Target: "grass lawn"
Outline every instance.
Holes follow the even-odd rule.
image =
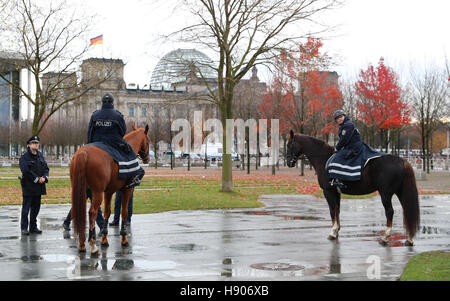
[[[409,260],[408,264],[405,269],[401,276],[400,281],[450,281],[450,252],[434,251],[426,252],[416,255]]]
[[[212,170],[204,171],[199,169],[191,172],[179,172],[172,174],[170,170],[157,172],[153,170],[147,170],[146,174],[151,175],[144,177],[142,184],[136,188],[134,196],[134,213],[151,213],[174,210],[218,209],[239,208],[254,208],[263,206],[257,199],[263,194],[311,194],[319,198],[324,198],[323,193],[317,182],[316,176],[312,173],[300,178],[297,173],[286,174],[280,173],[274,176],[270,175],[269,170],[261,170],[249,175],[243,172],[233,172],[234,193],[221,193],[221,175],[220,170]],[[69,171],[67,167],[51,167],[50,172],[50,181],[47,185],[47,194],[42,199],[42,204],[53,204],[70,203],[71,187],[69,176]],[[17,178],[21,173],[19,168],[0,168],[0,177],[11,177],[11,179],[0,179],[0,205],[20,205],[22,201],[20,182]],[[377,194],[358,196],[342,195],[342,198],[354,199],[359,198],[371,198]],[[66,176],[62,178],[57,176]]]
[[[227,208],[254,208],[264,206],[257,200],[261,194],[317,194],[320,188],[314,179],[302,179],[297,176],[281,175],[274,176],[268,175],[247,175],[234,177],[234,192],[228,193],[221,193],[221,178],[217,175],[187,175],[144,177],[142,184],[136,188],[134,195],[133,214],[151,213],[174,210],[218,209]],[[42,204],[53,204],[70,203],[71,185],[69,178],[58,178],[54,176],[68,176],[68,168],[51,168],[50,181],[47,185],[47,194],[42,199]],[[14,168],[6,169],[0,169],[0,176],[7,177],[15,177],[11,179],[0,179],[0,205],[20,205],[22,201],[20,182],[16,177],[20,175],[20,171]]]

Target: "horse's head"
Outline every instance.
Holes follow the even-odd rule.
[[[301,144],[298,138],[299,136],[294,135],[294,134],[293,130],[290,130],[290,133],[287,145],[287,151],[286,155],[287,163],[288,167],[294,167],[296,163],[299,158],[303,153],[302,145]]]
[[[149,163],[150,159],[149,154],[149,147],[150,139],[148,135],[149,127],[147,124],[144,130],[140,129],[136,129],[132,124],[133,131],[138,131],[138,133],[136,137],[138,140],[137,144],[139,148],[138,149],[137,153],[143,162],[145,164]]]

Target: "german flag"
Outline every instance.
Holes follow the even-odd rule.
[[[103,42],[103,35],[99,35],[99,36],[90,39],[90,45],[102,44]]]

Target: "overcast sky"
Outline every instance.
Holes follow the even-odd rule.
[[[331,24],[340,24],[339,30],[328,40],[324,41],[326,50],[330,55],[339,57],[339,65],[334,68],[343,78],[355,78],[361,68],[366,68],[370,63],[376,65],[381,57],[402,76],[407,75],[410,65],[432,64],[444,66],[446,54],[450,61],[450,40],[449,25],[450,0],[347,0],[342,8],[333,11],[326,19]],[[83,5],[98,16],[97,23],[93,25],[94,31],[93,36],[104,34],[104,46],[93,46],[89,54],[96,57],[121,58],[127,64],[125,68],[125,82],[142,84],[149,83],[152,70],[160,58],[169,51],[178,48],[189,48],[190,45],[168,43],[157,39],[162,32],[167,32],[180,26],[180,22],[187,21],[180,10],[174,11],[170,0],[158,2],[138,0],[97,0],[86,1]],[[268,74],[261,74],[261,80],[270,81]]]

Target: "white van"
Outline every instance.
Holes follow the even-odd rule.
[[[209,144],[209,142],[207,145],[203,144],[202,143],[200,155],[204,160],[205,154],[205,148],[207,155],[208,159],[217,158],[215,159],[222,160],[222,158],[223,148],[221,143],[213,143]],[[232,148],[232,159],[234,160],[238,159],[238,157],[237,152],[236,154]]]

